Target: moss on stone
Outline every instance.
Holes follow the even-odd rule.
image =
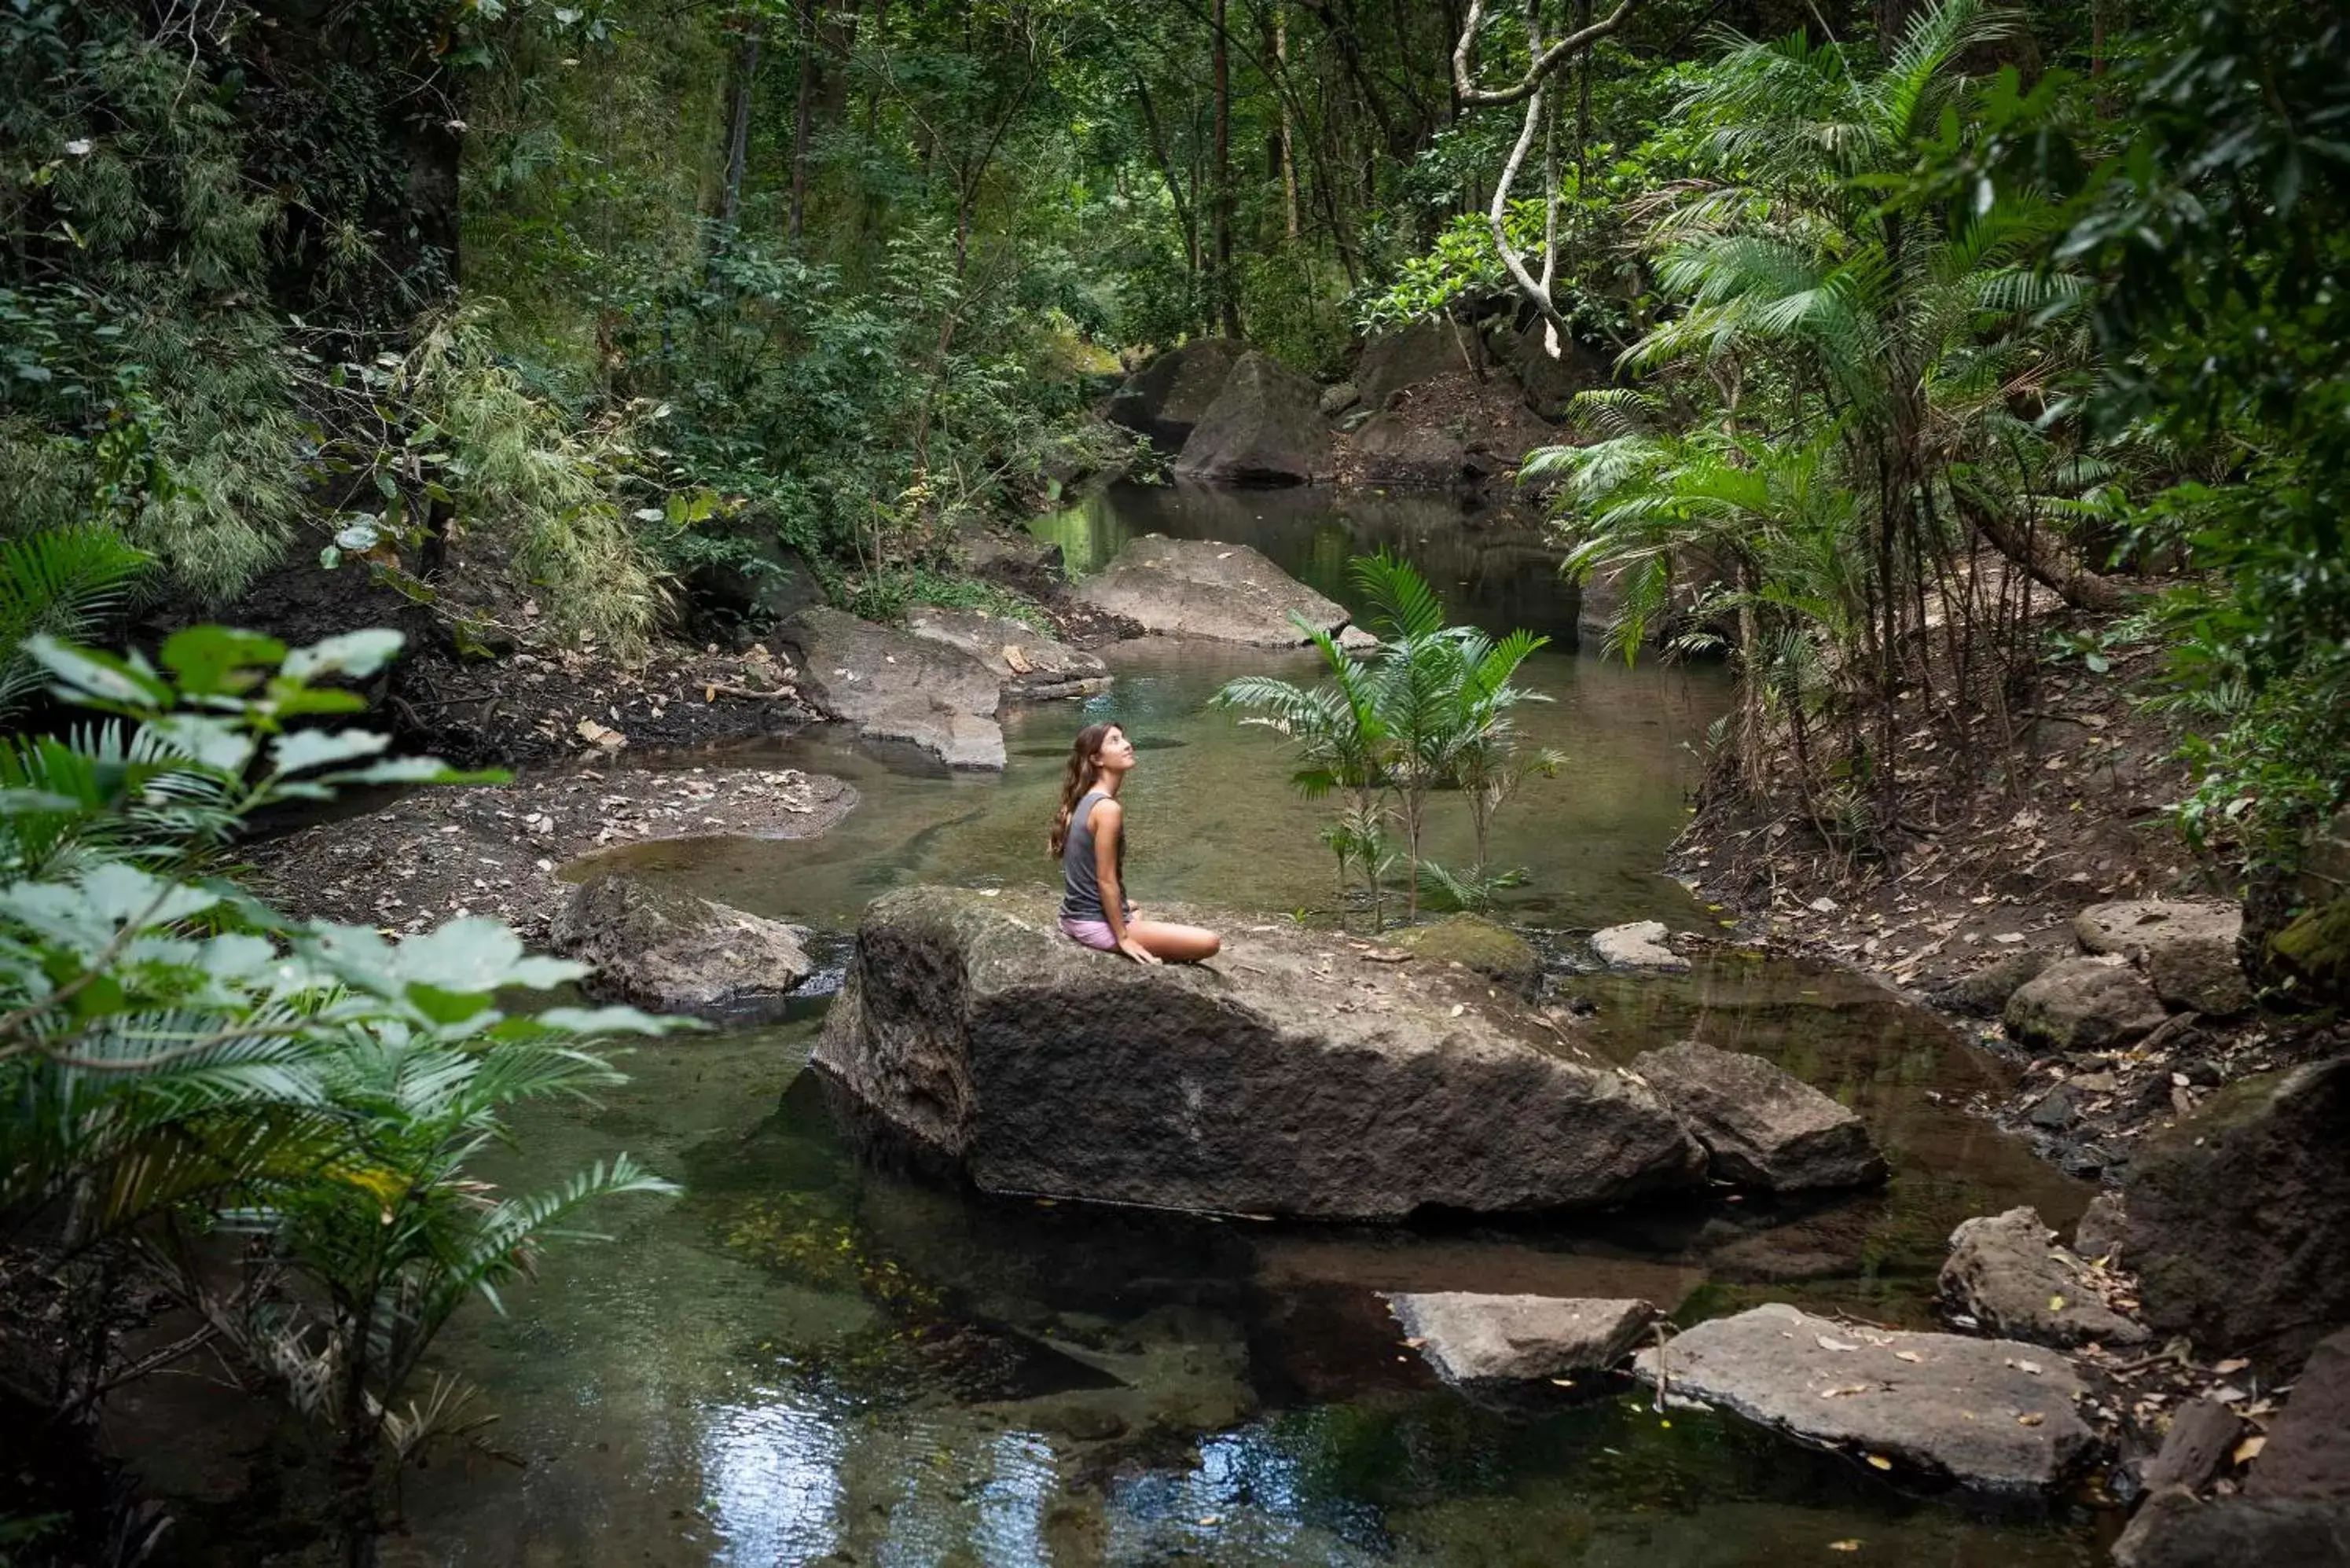
[[[1429,924],[1393,933],[1389,940],[1426,961],[1438,963],[1457,962],[1477,972],[1514,986],[1530,986],[1539,975],[1540,959],[1532,946],[1521,936],[1496,922],[1470,913],[1451,915]]]
[[[2350,999],[2350,896],[2342,896],[2304,913],[2271,939],[2272,950],[2299,982],[2295,990],[2313,1002],[2339,1002]]]

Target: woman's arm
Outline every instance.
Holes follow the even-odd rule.
[[[1162,961],[1128,935],[1124,896],[1118,872],[1118,847],[1122,826],[1122,806],[1114,799],[1103,799],[1093,807],[1090,820],[1094,837],[1097,881],[1100,888],[1105,919],[1119,950],[1138,961],[1154,964]]]

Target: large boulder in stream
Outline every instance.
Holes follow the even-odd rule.
[[[780,1016],[790,993],[815,968],[802,943],[806,931],[681,891],[659,888],[626,872],[614,872],[575,888],[554,920],[552,935],[558,950],[596,966],[584,989],[601,999],[733,1023],[760,1023]]]
[[[1284,485],[1329,480],[1336,473],[1330,433],[1318,410],[1319,389],[1315,382],[1253,350],[1238,359],[1215,400],[1192,430],[1174,467],[1180,476],[1228,483]]]
[[[1883,1459],[1898,1469],[1990,1493],[2022,1495],[2051,1493],[2090,1455],[2095,1439],[2074,1409],[2085,1389],[2066,1362],[2053,1354],[2018,1342],[1866,1328],[1807,1314],[1790,1305],[1774,1303],[1695,1325],[1662,1346],[1639,1352],[1634,1371],[1671,1400],[1715,1405],[1807,1443]]]
[[[1762,1057],[1688,1041],[1637,1055],[1630,1066],[1685,1123],[1708,1151],[1715,1178],[1774,1192],[1795,1192],[1877,1184],[1887,1179],[1887,1168],[1862,1120],[1846,1106]]]
[[[1149,633],[1274,648],[1302,647],[1308,639],[1291,618],[1293,611],[1316,628],[1336,634],[1348,623],[1347,609],[1289,576],[1251,546],[1150,534],[1133,539],[1106,568],[1076,585],[1074,596],[1094,608],[1137,621]]]
[[[860,741],[887,749],[910,748],[957,771],[1002,771],[1006,761],[1002,732],[993,718],[1003,695],[995,672],[960,647],[864,620],[825,606],[806,609],[779,629],[779,638],[799,653],[805,686],[831,714],[856,726]]]
[[[1245,343],[1232,338],[1206,338],[1164,352],[1131,376],[1110,399],[1103,413],[1108,421],[1139,433],[1168,454],[1180,453],[1199,421],[1215,400],[1236,362],[1248,351]]]
[[[2072,1347],[2094,1342],[2113,1345],[2137,1345],[2148,1338],[2145,1327],[2108,1309],[2077,1258],[2056,1250],[2035,1209],[2023,1205],[1997,1215],[1970,1218],[1953,1231],[1950,1252],[1938,1282],[1944,1300],[1986,1332],[2061,1347]]]
[[[1095,654],[1072,648],[1017,618],[962,607],[918,604],[907,611],[907,629],[916,638],[957,649],[978,661],[997,679],[1003,697],[1017,701],[1043,701],[1092,696],[1107,690],[1113,681],[1103,660]]]
[[[1056,930],[1055,904],[1040,891],[1002,894],[922,886],[887,893],[866,910],[847,977],[813,1058],[873,1119],[957,1168],[983,1190],[1191,1210],[1336,1219],[1400,1220],[1424,1209],[1511,1213],[1587,1207],[1698,1183],[1704,1155],[1655,1096],[1615,1071],[1565,1057],[1535,1017],[1465,972],[1368,961],[1359,950],[1306,931],[1249,929],[1207,966],[1145,966],[1076,945]],[[1205,915],[1229,933],[1247,922]]]

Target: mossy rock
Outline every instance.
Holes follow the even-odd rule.
[[[2344,896],[2303,914],[2271,939],[2271,950],[2297,982],[2293,989],[2303,1000],[2318,1004],[2341,1002],[2350,997],[2350,896]]]
[[[1393,933],[1388,940],[1428,961],[1441,963],[1454,962],[1513,987],[1531,988],[1540,973],[1540,957],[1524,939],[1496,922],[1476,915],[1464,913],[1449,916],[1431,923]]]

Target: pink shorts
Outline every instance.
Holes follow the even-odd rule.
[[[1060,929],[1069,939],[1083,946],[1103,951],[1118,951],[1117,940],[1107,921],[1074,919],[1065,916],[1059,919]]]

